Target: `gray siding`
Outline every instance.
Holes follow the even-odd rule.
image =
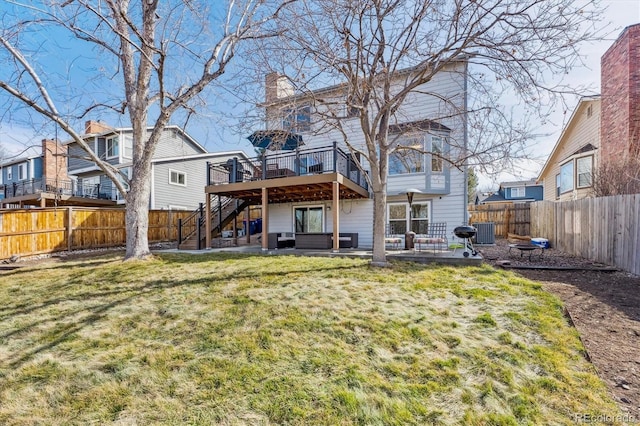
[[[233,156],[218,155],[201,158],[188,158],[171,161],[167,161],[157,162],[153,164],[153,175],[151,209],[168,209],[169,206],[176,207],[182,207],[192,210],[196,209],[200,203],[205,203],[205,195],[204,191],[207,176],[206,165],[207,161],[216,163],[224,162]],[[186,177],[186,185],[182,186],[169,183],[169,174],[170,170],[185,173]]]
[[[93,162],[76,157],[86,157],[87,153],[76,143],[72,143],[67,145],[68,149],[68,173],[73,175],[75,170],[83,169],[91,167],[95,165]],[[93,146],[93,141],[91,141],[91,146]]]
[[[192,143],[179,131],[170,128],[164,131],[160,138],[153,158],[166,158],[179,157],[207,153],[204,151]]]

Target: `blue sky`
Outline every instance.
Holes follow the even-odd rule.
[[[239,132],[232,127],[225,124],[229,121],[228,113],[232,110],[251,109],[252,105],[238,106],[232,95],[214,86],[210,92],[215,100],[208,105],[218,105],[218,109],[211,107],[205,112],[190,120],[187,130],[193,137],[210,151],[221,151],[242,149],[251,155],[253,150],[250,144],[245,138],[250,132]],[[611,24],[608,28],[612,32],[610,37],[597,43],[582,46],[581,50],[586,66],[574,69],[569,80],[577,85],[592,85],[595,94],[599,92],[600,78],[600,57],[617,37],[624,27],[640,22],[640,0],[604,0],[602,4],[608,7],[604,19]],[[530,142],[539,156],[538,160],[522,162],[517,173],[504,172],[493,179],[481,175],[480,189],[496,189],[499,182],[535,177],[541,168],[546,157],[550,153],[566,122],[571,115],[573,106],[577,103],[577,99],[571,99],[567,110],[558,107],[548,125],[540,127],[536,133],[544,135]],[[39,152],[40,140],[44,137],[54,137],[50,134],[34,134],[33,129],[13,125],[5,121],[0,123],[0,145],[10,152],[15,154],[24,152],[29,146],[35,146]],[[84,69],[94,66],[87,61],[75,60],[64,65],[65,69],[55,70],[62,75],[66,72],[79,73]],[[87,119],[103,118],[109,124],[117,126],[124,125],[102,117],[88,115]],[[64,46],[68,47],[69,40],[59,39],[53,44],[57,47]],[[91,86],[84,85],[82,89],[91,90]],[[67,140],[66,136],[61,135],[61,140]],[[182,124],[175,120],[174,124]],[[256,99],[257,103],[263,99]]]

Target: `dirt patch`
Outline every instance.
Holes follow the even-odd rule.
[[[623,411],[640,421],[640,277],[622,272],[601,272],[596,269],[606,266],[552,249],[545,250],[542,257],[537,250],[529,260],[527,251],[521,258],[519,251],[512,249],[510,254],[507,240],[498,239],[495,246],[476,247],[488,262],[498,266],[503,261],[507,261],[513,266],[574,267],[576,270],[522,269],[511,269],[516,273],[533,280],[541,282],[547,290],[558,296],[564,303],[584,343],[586,349],[599,375],[607,384],[614,398]]]

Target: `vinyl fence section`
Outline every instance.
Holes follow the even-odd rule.
[[[122,246],[126,243],[125,213],[124,209],[97,209],[74,207],[63,208],[7,210],[0,211],[0,259],[7,259],[14,255],[25,256],[79,249]],[[158,242],[176,240],[178,219],[186,217],[191,212],[185,211],[155,210],[149,212],[149,225],[148,238],[150,242]]]
[[[529,204],[520,204],[472,205],[469,209],[470,219],[469,224],[492,222],[495,224],[495,235],[498,237],[507,237],[508,233],[523,235],[530,235],[530,211]]]
[[[552,246],[562,251],[616,267],[640,276],[640,194],[607,197],[591,198],[561,202],[537,202],[531,205],[532,234],[549,239]]]

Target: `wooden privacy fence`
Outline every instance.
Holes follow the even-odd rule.
[[[532,231],[535,235],[549,239],[552,246],[565,252],[606,264],[612,265],[634,274],[640,274],[640,194],[582,199],[562,202],[537,202],[531,205]]]
[[[521,203],[517,204],[501,204],[473,205],[469,207],[469,211],[470,217],[469,224],[492,222],[495,224],[495,235],[499,237],[507,237],[508,233],[523,235],[530,235],[530,209],[528,203]]]
[[[125,213],[124,209],[66,207],[62,208],[7,210],[0,211],[0,259],[7,259],[14,255],[25,256],[62,251],[91,248],[120,246],[126,244]],[[183,218],[191,213],[188,211],[154,210],[149,212],[149,223],[148,238],[150,242],[156,242],[176,240],[178,219]]]

